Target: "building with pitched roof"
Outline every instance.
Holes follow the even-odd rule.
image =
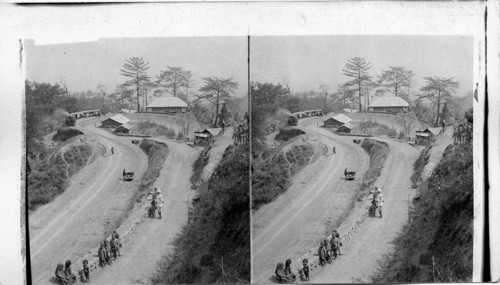
[[[183,101],[177,97],[159,97],[154,100],[154,101],[147,105],[146,110],[146,111],[151,112],[159,112],[172,114],[179,113],[183,113],[187,112],[188,105]]]
[[[386,112],[390,113],[407,112],[409,109],[409,105],[406,101],[399,97],[391,96],[387,96],[385,97],[380,97],[378,98],[368,106],[368,110],[370,111],[377,112]]]
[[[343,125],[352,121],[352,119],[343,114],[339,114],[335,116],[324,121],[323,122],[323,126],[326,127],[337,128]]]
[[[116,128],[130,121],[130,120],[122,115],[118,114],[101,122],[101,127],[110,128]]]

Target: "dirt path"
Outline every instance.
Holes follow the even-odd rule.
[[[316,121],[301,121],[301,125],[306,122],[310,127],[302,127],[306,132],[309,140],[316,141],[323,144],[330,150],[334,145],[337,150],[335,155],[321,156],[313,163],[302,170],[294,179],[292,186],[274,202],[264,206],[252,214],[253,230],[253,263],[252,282],[259,283],[270,283],[277,262],[290,258],[295,260],[307,252],[323,238],[331,225],[347,210],[350,200],[359,186],[360,180],[356,180],[351,182],[343,180],[344,168],[355,169],[358,175],[362,176],[368,164],[368,157],[360,146],[352,143],[352,138],[339,137],[327,131],[316,127]]]
[[[190,192],[190,178],[192,171],[192,165],[197,157],[197,151],[185,145],[167,141],[162,141],[168,144],[169,154],[158,178],[155,184],[163,193],[165,201],[162,213],[164,219],[145,219],[121,250],[122,255],[110,266],[98,271],[92,278],[92,283],[99,284],[147,284],[151,283],[150,279],[156,271],[156,264],[163,255],[171,253],[173,248],[171,243],[187,221],[188,215],[188,206],[193,196]],[[134,219],[138,215],[144,214],[145,209],[138,209],[142,212],[135,213],[129,218]]]
[[[64,263],[66,259],[75,260],[84,255],[98,244],[114,224],[123,216],[134,188],[136,189],[147,164],[147,156],[136,146],[131,144],[129,139],[117,138],[104,131],[93,128],[93,122],[84,126],[86,135],[89,139],[115,149],[115,155],[108,154],[100,157],[93,163],[83,169],[71,179],[71,183],[66,191],[55,199],[52,203],[42,206],[29,216],[29,220],[32,278],[34,284],[49,284],[57,263]],[[125,182],[120,178],[123,168],[136,172],[136,179],[132,182]],[[83,119],[80,124],[87,122]]]
[[[202,181],[207,181],[210,177],[214,169],[218,165],[222,158],[223,153],[228,146],[233,143],[232,137],[235,130],[231,127],[226,127],[224,133],[222,133],[217,137],[210,150],[208,154],[210,157],[208,162],[202,172],[201,177]]]
[[[320,269],[311,276],[311,283],[336,283],[369,282],[374,274],[383,255],[391,252],[393,248],[391,241],[400,231],[407,222],[408,216],[408,201],[411,197],[411,185],[410,178],[413,172],[413,164],[419,154],[418,149],[403,143],[394,142],[389,139],[381,139],[390,145],[391,151],[381,175],[375,184],[382,187],[385,200],[383,213],[385,218],[366,218],[366,210],[363,206],[357,208],[339,230],[340,234],[344,234],[341,229],[349,226],[349,224],[360,222],[350,234],[349,241],[345,241],[342,250],[343,255],[332,264]]]

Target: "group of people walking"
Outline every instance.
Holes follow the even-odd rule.
[[[111,265],[114,259],[115,261],[119,255],[120,256],[121,256],[120,249],[122,246],[119,236],[119,234],[115,231],[114,231],[111,237],[112,237],[110,241],[109,242],[106,238],[103,242],[101,242],[98,250],[99,264],[100,267],[104,267],[107,265]]]
[[[105,240],[101,242],[98,251],[99,262],[99,266],[104,267],[107,265],[111,265],[113,260],[117,260],[117,256],[121,256],[120,252],[120,248],[122,247],[121,241],[119,235],[116,230],[112,234],[111,241]],[[62,263],[60,263],[57,265],[55,273],[55,278],[58,283],[64,285],[69,285],[75,283],[77,278],[73,273],[71,269],[71,260],[66,260],[64,267]],[[83,268],[77,272],[78,273],[82,282],[90,282],[90,275],[89,262],[85,259],[82,263]]]
[[[340,241],[340,237],[339,233],[335,230],[334,230],[330,239],[331,240],[325,239],[320,243],[318,250],[319,263],[320,264],[318,265],[323,266],[327,263],[331,264],[334,260],[336,260],[339,255],[341,255],[340,249],[342,245]]]
[[[156,218],[156,212],[158,212],[158,219],[162,219],[162,214],[161,210],[163,206],[164,202],[164,199],[162,194],[160,190],[156,187],[154,187],[154,192],[152,196],[151,205],[148,215],[151,218]]]
[[[369,215],[369,216],[374,217],[376,217],[378,211],[379,214],[379,217],[382,218],[383,216],[382,211],[382,207],[384,203],[384,197],[380,188],[376,187],[375,186],[375,191],[373,195],[372,204],[370,208]]]
[[[331,238],[328,242],[328,239],[324,239],[320,244],[318,251],[319,263],[320,266],[324,266],[327,262],[331,264],[333,260],[336,260],[339,255],[341,255],[340,249],[342,245],[340,241],[340,236],[338,232],[334,230]],[[293,272],[291,268],[291,259],[287,259],[284,265],[281,261],[276,265],[275,275],[277,279],[280,283],[292,283],[296,281],[296,276]],[[298,272],[300,276],[300,281],[310,281],[310,272],[309,263],[308,259],[303,259],[301,268]]]

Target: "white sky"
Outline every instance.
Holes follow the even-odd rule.
[[[473,89],[473,37],[449,36],[365,36],[285,36],[251,37],[251,50],[252,81],[279,83],[284,77],[288,77],[292,91],[301,91],[318,90],[321,83],[329,84],[330,92],[336,91],[338,85],[347,82],[349,78],[342,75],[342,71],[348,59],[356,56],[363,57],[372,64],[371,74],[376,75],[389,66],[404,66],[414,72],[415,85],[411,92],[417,92],[424,83],[423,76],[453,77],[461,83],[456,95],[461,96]]]
[[[163,38],[138,38],[102,39],[92,42],[46,45],[30,45],[29,43],[25,45],[26,57],[26,77],[29,81],[56,83],[65,78],[70,92],[77,92],[90,90],[94,91],[99,83],[107,85],[107,92],[112,92],[118,84],[125,82],[128,78],[120,75],[120,70],[127,59],[134,56],[141,57],[149,64],[148,74],[154,80],[161,70],[165,70],[169,66],[181,66],[192,72],[194,84],[190,91],[197,91],[203,84],[201,77],[207,77],[216,76],[226,78],[231,77],[240,84],[235,94],[240,97],[247,93],[247,37],[165,37]]]

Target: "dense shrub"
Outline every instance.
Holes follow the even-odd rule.
[[[209,155],[208,154],[211,148],[211,146],[209,145],[203,149],[197,159],[193,165],[193,173],[190,179],[191,184],[195,187],[201,177],[204,168],[208,163],[209,159]]]
[[[71,128],[59,128],[56,133],[53,137],[53,140],[58,141],[65,141],[73,137],[83,134],[82,132],[77,129]]]
[[[310,144],[293,146],[291,150],[285,153],[279,149],[263,149],[258,157],[253,160],[252,189],[252,208],[257,209],[264,204],[270,203],[287,190],[290,185],[292,176],[298,173],[301,169],[307,165],[314,152],[313,147]]]
[[[305,134],[305,132],[299,129],[293,128],[281,128],[278,133],[275,137],[275,140],[281,140],[286,141],[292,138],[300,135]]]
[[[473,251],[473,157],[471,145],[450,145],[446,149],[442,159],[426,183],[422,183],[419,189],[419,200],[415,202],[415,208],[411,215],[410,223],[405,226],[401,234],[394,240],[395,252],[386,257],[374,281],[379,282],[471,282],[473,269],[472,257]]]
[[[143,139],[139,147],[145,152],[148,157],[148,165],[146,171],[142,177],[138,192],[134,196],[136,202],[141,202],[145,194],[147,194],[158,177],[168,154],[168,148],[166,144],[147,139]]]
[[[386,125],[375,122],[370,120],[361,122],[357,124],[357,125],[353,131],[353,133],[367,134],[375,136],[379,136],[386,135],[390,137],[394,137],[398,136],[398,131],[395,129]],[[401,132],[399,134],[401,137]],[[403,136],[404,138],[404,133]]]
[[[157,284],[186,283],[250,283],[250,247],[249,178],[249,151],[247,146],[240,146],[236,147],[231,145],[226,150],[220,163],[215,170],[209,181],[198,187],[199,199],[190,211],[188,223],[174,242],[175,252],[172,256],[165,256],[159,264],[157,275],[152,281]]]
[[[156,124],[155,122],[145,121],[140,121],[137,127],[137,132],[140,134],[154,136],[165,136],[172,139],[178,137],[176,138],[181,138],[183,137],[182,133],[177,134],[174,128],[163,126],[165,125]]]
[[[356,194],[356,198],[358,201],[362,201],[364,197],[368,194],[373,185],[380,175],[390,150],[388,145],[386,143],[370,139],[364,139],[361,145],[362,148],[369,154],[370,158],[369,168],[365,173],[363,177],[362,183],[359,190]]]
[[[49,203],[59,195],[65,191],[68,185],[69,178],[81,169],[86,163],[92,153],[92,148],[88,145],[80,145],[76,146],[72,146],[66,153],[56,152],[42,161],[31,166],[31,172],[27,178],[28,200],[28,208],[30,211],[34,210],[39,206]]]

